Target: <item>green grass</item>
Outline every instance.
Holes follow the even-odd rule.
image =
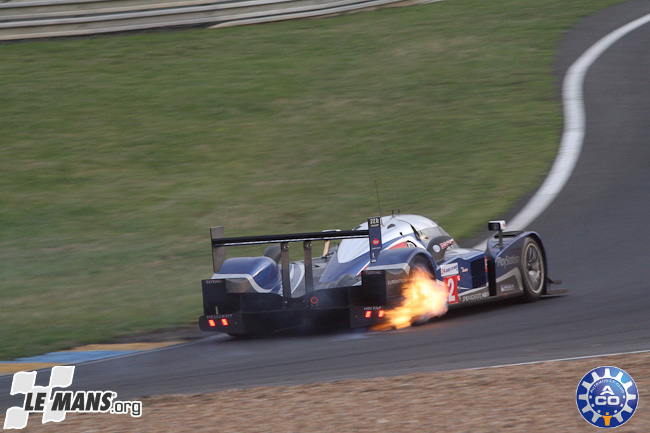
[[[0,45],[0,360],[35,354],[83,343],[108,341],[123,334],[191,323],[201,313],[200,280],[211,274],[208,227],[223,224],[228,236],[351,227],[378,212],[373,181],[378,181],[383,212],[394,209],[431,216],[457,237],[470,236],[488,220],[506,212],[515,200],[535,188],[547,172],[559,142],[562,120],[552,64],[561,33],[582,17],[619,0],[544,1],[452,0],[445,2],[324,19],[215,30],[200,30]]]

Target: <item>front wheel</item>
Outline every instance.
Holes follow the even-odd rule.
[[[544,255],[538,242],[531,238],[527,238],[524,243],[521,260],[521,269],[523,274],[524,296],[527,301],[532,302],[537,301],[543,292],[546,286],[546,267]]]

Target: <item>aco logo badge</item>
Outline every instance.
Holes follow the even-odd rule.
[[[630,375],[616,367],[609,366],[594,368],[582,378],[576,392],[576,400],[579,411],[585,420],[596,427],[605,428],[615,428],[627,422],[635,412],[638,402],[638,392],[637,387]]]

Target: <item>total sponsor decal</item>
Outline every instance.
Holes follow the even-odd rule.
[[[14,373],[10,395],[25,394],[22,406],[15,406],[7,409],[4,424],[4,429],[21,429],[26,428],[30,413],[42,413],[42,424],[49,422],[60,422],[64,420],[67,412],[91,413],[129,414],[133,417],[140,417],[142,413],[142,401],[116,401],[117,393],[110,391],[71,391],[53,390],[53,388],[66,388],[72,385],[75,366],[56,366],[51,369],[49,386],[35,386],[37,371],[23,372]]]
[[[368,275],[380,275],[384,273],[386,271],[382,270],[364,270],[363,272]]]
[[[513,265],[516,265],[520,263],[520,258],[519,256],[511,255],[513,256],[509,256],[499,257],[496,260],[496,262],[497,266],[501,267],[505,267]]]

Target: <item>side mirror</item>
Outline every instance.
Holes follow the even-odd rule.
[[[506,226],[506,221],[504,220],[497,220],[493,221],[488,222],[488,230],[493,231],[501,231],[505,230]]]
[[[505,230],[506,226],[506,221],[504,220],[496,220],[492,221],[488,221],[488,230],[493,231],[498,231],[499,241],[499,247],[503,247],[503,231]]]

